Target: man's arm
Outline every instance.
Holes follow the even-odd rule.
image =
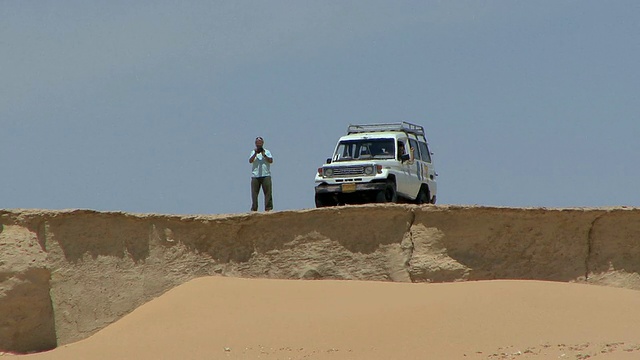
[[[255,159],[257,155],[257,151],[256,153],[255,149],[249,159],[249,163],[253,163],[253,162]]]
[[[268,150],[265,150],[263,153],[263,155],[268,163],[273,163],[273,158]]]

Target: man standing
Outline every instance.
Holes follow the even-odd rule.
[[[261,186],[264,194],[265,204],[265,211],[269,211],[273,209],[272,189],[272,185],[270,169],[270,165],[273,161],[273,158],[269,150],[268,150],[263,147],[264,141],[262,137],[257,137],[255,141],[255,148],[251,153],[249,161],[252,165],[251,191],[252,201],[251,211],[258,211],[258,197]]]

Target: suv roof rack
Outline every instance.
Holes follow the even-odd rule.
[[[371,132],[398,131],[401,131],[418,135],[425,136],[424,129],[422,126],[406,122],[400,122],[396,123],[368,124],[348,125],[348,134]]]

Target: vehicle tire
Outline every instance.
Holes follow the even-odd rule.
[[[432,204],[436,204],[436,195],[435,195],[431,198],[430,203]]]
[[[336,202],[331,194],[317,194],[315,195],[315,199],[316,207],[318,208],[323,207],[336,206],[338,202]]]
[[[386,186],[384,190],[378,192],[376,196],[376,202],[379,203],[388,203],[386,202],[396,203],[398,200],[396,189],[396,185],[394,181],[387,181],[387,182]]]
[[[428,188],[425,187],[427,186],[422,186],[416,198],[415,203],[418,204],[426,204],[430,203],[430,194]]]

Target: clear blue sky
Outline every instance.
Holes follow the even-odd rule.
[[[313,208],[314,175],[350,123],[409,121],[425,125],[439,172],[439,203],[511,206],[577,206],[640,205],[640,1],[88,1],[0,1],[0,208],[88,209],[185,214],[244,213],[250,206],[248,158],[255,136],[263,136],[275,159],[273,170],[275,210]]]

